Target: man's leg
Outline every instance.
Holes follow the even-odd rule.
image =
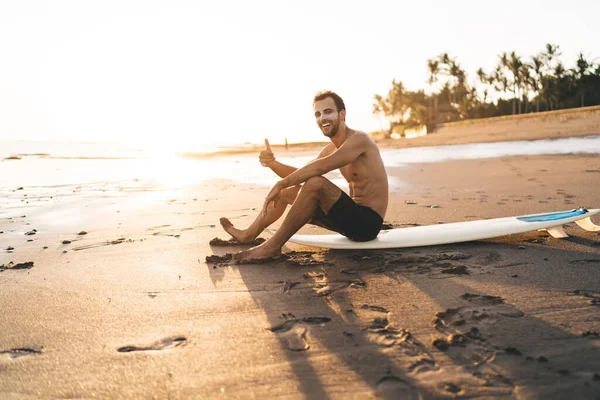
[[[254,222],[247,229],[238,229],[226,218],[221,218],[220,222],[225,231],[231,235],[235,239],[241,243],[248,243],[253,241],[265,229],[282,216],[288,204],[293,204],[302,186],[294,186],[296,187],[287,188],[281,192],[279,199],[273,204],[269,205],[266,215],[263,215],[261,211]]]
[[[234,262],[241,263],[256,260],[265,259],[279,256],[281,253],[281,248],[293,234],[294,234],[303,226],[310,221],[315,212],[316,208],[320,207],[327,213],[339,198],[341,194],[341,189],[336,186],[324,177],[318,176],[309,179],[304,183],[291,208],[281,226],[274,235],[262,244],[245,251],[240,252],[234,256]]]

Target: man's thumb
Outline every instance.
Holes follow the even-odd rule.
[[[266,148],[267,151],[272,152],[268,139],[264,139],[264,141]]]

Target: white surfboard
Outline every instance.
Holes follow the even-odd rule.
[[[289,242],[317,247],[336,249],[378,249],[412,247],[437,245],[485,239],[537,230],[545,230],[556,238],[563,238],[569,236],[564,232],[563,224],[574,222],[582,228],[588,231],[600,231],[600,226],[596,225],[591,221],[590,217],[599,213],[600,209],[581,209],[530,215],[453,223],[382,230],[376,239],[366,242],[355,242],[339,234],[308,235],[296,234],[290,238]]]

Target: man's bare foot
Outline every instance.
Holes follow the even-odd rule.
[[[276,249],[274,250],[267,245],[267,242],[260,245],[238,253],[233,255],[233,262],[236,264],[254,263],[258,263],[266,261],[278,259],[282,257],[281,249]]]
[[[249,235],[243,230],[238,229],[233,226],[229,219],[222,217],[224,218],[220,218],[220,222],[224,230],[236,240],[241,243],[250,243],[257,237],[253,237]]]

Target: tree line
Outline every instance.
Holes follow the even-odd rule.
[[[447,52],[427,61],[428,75],[427,94],[425,88],[415,91],[408,91],[401,81],[394,80],[386,96],[375,94],[373,105],[373,112],[386,118],[390,123],[389,135],[396,127],[403,128],[420,125],[427,125],[429,131],[434,130],[437,124],[460,120],[520,114],[588,106],[600,104],[600,64],[588,59],[580,52],[573,68],[566,68],[560,59],[562,53],[558,45],[548,43],[543,51],[528,58],[523,58],[513,51],[499,54],[497,62],[493,69],[487,73],[483,68],[477,69],[475,79],[472,83],[468,83],[467,74],[458,61]]]

